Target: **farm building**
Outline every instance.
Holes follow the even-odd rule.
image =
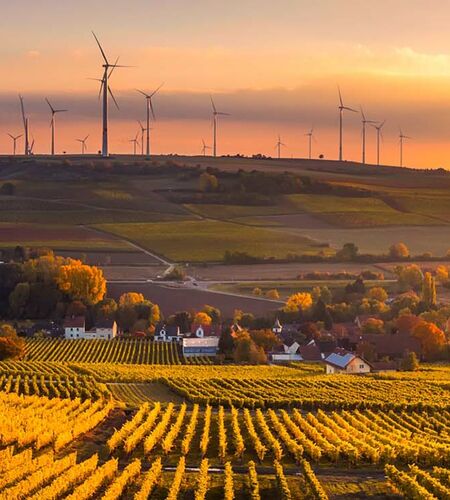
[[[208,325],[204,325],[192,323],[191,328],[191,337],[201,338],[208,337],[219,337],[221,334],[221,325],[214,324]]]
[[[283,344],[279,350],[279,351],[272,353],[271,358],[274,363],[278,363],[296,361],[317,362],[322,361],[325,357],[315,340],[311,340],[307,345],[300,345],[295,341],[290,344]]]
[[[183,337],[179,327],[174,325],[173,326],[164,324],[165,323],[160,323],[156,325],[154,337],[154,341],[159,342],[180,342]]]
[[[353,374],[368,373],[371,371],[371,365],[361,357],[342,349],[338,349],[327,357],[324,361],[326,365],[326,374],[345,373]]]
[[[106,319],[98,321],[96,325],[90,330],[86,330],[85,325],[85,317],[75,317],[73,318],[67,318],[64,322],[64,337],[67,339],[98,339],[109,340],[115,338],[117,335],[117,323],[113,320]]]
[[[184,338],[182,341],[182,345],[183,355],[187,357],[202,356],[216,356],[218,352],[219,341],[219,337],[205,337],[203,338]]]

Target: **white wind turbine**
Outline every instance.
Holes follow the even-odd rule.
[[[151,94],[148,94],[138,89],[135,90],[145,96],[146,102],[146,155],[149,156],[150,154],[150,113],[152,114],[153,120],[156,120],[153,106],[152,99],[155,95],[161,88],[164,84],[163,82],[159,87],[154,90]]]
[[[75,139],[78,140],[76,141],[81,143],[81,154],[85,154],[86,148],[86,142],[89,137],[89,135],[88,135],[83,139]]]
[[[203,156],[206,156],[206,153],[208,149],[211,149],[211,147],[206,144],[204,140],[205,139],[202,139],[202,143],[203,147],[202,148],[202,152]]]
[[[372,125],[376,130],[377,135],[377,139],[376,143],[377,147],[377,166],[381,165],[380,164],[380,139],[382,139],[383,138],[382,129],[386,121],[385,119],[383,122],[382,122],[377,125]]]
[[[360,109],[362,120],[362,164],[366,164],[366,124],[370,124],[374,125],[378,122],[371,120],[367,120],[362,107],[360,105]]]
[[[13,136],[12,134],[8,133],[9,137],[13,140],[13,154],[15,157],[16,153],[16,143],[19,138],[23,136],[23,134],[21,134],[17,136]]]
[[[129,140],[129,142],[133,143],[133,155],[135,155],[136,157],[137,147],[139,144],[138,138],[139,132],[137,132],[135,137],[134,138]]]
[[[281,140],[280,135],[278,135],[278,140],[275,146],[276,150],[277,148],[278,159],[282,158],[281,157],[281,147],[286,147],[286,143],[285,145]]]
[[[138,122],[141,132],[141,155],[144,155],[144,133],[146,132],[147,128],[142,125],[141,121],[138,120]]]
[[[213,122],[213,156],[216,157],[217,155],[217,132],[218,116],[230,116],[230,114],[228,113],[217,111],[213,98],[210,96],[212,106]]]
[[[51,121],[50,125],[51,129],[51,155],[53,156],[55,153],[55,124],[56,126],[55,119],[55,114],[63,112],[67,112],[67,110],[65,109],[57,109],[53,108],[53,107],[47,98],[45,98],[46,101],[51,111]]]
[[[402,129],[400,129],[399,137],[400,151],[400,167],[404,166],[403,165],[403,145],[404,139],[412,139],[412,137],[407,136],[403,134]]]
[[[309,159],[313,158],[312,157],[312,141],[314,138],[314,129],[312,126],[309,132],[304,135],[307,136],[308,136],[309,155]]]
[[[357,111],[352,108],[348,107],[344,105],[340,89],[338,86],[339,102],[339,107],[338,105],[339,112],[339,161],[343,161],[343,119],[344,111],[349,111],[357,113]]]
[[[99,48],[104,61],[103,66],[103,77],[99,80],[101,83],[99,96],[102,95],[102,156],[107,157],[109,153],[108,146],[108,94],[111,96],[117,108],[120,109],[109,85],[108,81],[116,67],[129,67],[117,64],[119,58],[117,58],[114,64],[110,64],[102,47],[97,37],[93,31],[92,33]]]

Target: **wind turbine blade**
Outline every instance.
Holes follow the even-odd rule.
[[[164,85],[164,81],[163,83],[161,83],[159,87],[155,90],[154,91],[151,95],[150,93],[150,98],[154,96],[162,87]]]
[[[151,98],[149,100],[151,112],[152,114],[153,120],[157,120],[156,119],[154,111],[153,104]]]
[[[88,141],[87,140],[89,137],[89,133],[84,139],[84,141]]]
[[[92,31],[92,33],[97,43],[103,57],[106,64],[109,65],[106,55],[94,31]]]
[[[362,106],[360,106],[360,111],[364,122],[369,123],[371,122],[367,121],[363,110]]]
[[[114,65],[110,66],[111,67],[111,71],[109,73],[108,78],[111,77],[112,74],[114,70],[117,66],[117,64],[119,60],[120,56],[118,56],[115,61]]]
[[[220,112],[216,112],[217,115],[227,116],[231,116],[231,115],[230,113]]]
[[[16,139],[14,136],[9,133],[6,134],[14,140]]]
[[[340,105],[342,107],[344,106],[342,97],[340,88],[338,85],[338,90]]]
[[[47,98],[45,98],[46,101],[51,110],[52,113],[55,113],[55,111],[51,104]]]
[[[149,97],[151,96],[142,91],[138,89],[135,89],[135,90],[143,95],[147,98],[151,98]]]
[[[379,126],[380,130],[385,124],[386,122],[386,118]]]
[[[357,113],[358,111],[352,108],[343,106],[343,109],[346,110]]]
[[[216,115],[217,112],[214,101],[213,100],[212,96],[210,96],[212,106],[213,110],[213,111]]]
[[[67,109],[62,109],[60,110],[55,110],[55,113],[65,112],[69,112],[68,111]]]
[[[112,98],[118,110],[120,109],[118,104],[112,92],[110,87],[108,85],[108,91]]]

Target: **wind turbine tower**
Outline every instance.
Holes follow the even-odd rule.
[[[281,147],[284,146],[284,147],[286,146],[281,140],[280,135],[278,135],[278,140],[275,146],[276,150],[277,148],[278,159],[282,158],[281,157]]]
[[[153,120],[156,120],[153,106],[152,99],[155,95],[161,88],[164,84],[163,82],[159,87],[150,94],[148,94],[140,90],[136,89],[138,93],[141,93],[146,99],[146,155],[150,157],[150,113],[152,114]],[[141,128],[142,130],[142,125]]]
[[[217,134],[218,116],[230,116],[229,113],[228,113],[217,111],[213,98],[210,95],[212,107],[213,121],[213,156],[216,157],[217,155]]]
[[[25,114],[24,102],[23,98],[19,93],[19,98],[20,102],[22,119],[23,120],[24,134],[25,139],[24,144],[24,153],[26,157],[29,153],[28,123],[28,119]]]
[[[207,145],[206,144],[203,138],[202,140],[202,145],[203,143],[202,152],[203,156],[206,156],[206,153],[208,149],[211,149],[211,147]]]
[[[400,129],[399,137],[400,151],[400,167],[403,167],[403,145],[404,139],[412,139],[412,137],[407,136],[403,134],[402,130]]]
[[[343,119],[344,111],[349,111],[357,113],[357,111],[351,108],[344,105],[340,89],[338,86],[339,102],[339,107],[338,105],[339,112],[339,161],[343,161]]]
[[[378,124],[379,125],[371,125],[376,129],[377,137],[377,143],[376,141],[377,149],[377,166],[381,165],[380,164],[380,139],[382,139],[383,138],[382,129],[386,121],[385,119],[383,122]]]
[[[100,94],[102,95],[102,156],[107,157],[109,153],[108,146],[108,94],[111,96],[117,108],[119,109],[117,102],[112,92],[108,82],[115,68],[120,67],[126,67],[128,66],[117,65],[118,57],[114,64],[110,64],[102,47],[97,37],[93,31],[92,33],[99,48],[104,61],[103,66],[103,76],[101,80]]]
[[[309,156],[310,161],[312,158],[312,149],[313,131],[313,127],[312,127],[309,132],[304,135],[307,136],[308,136]]]
[[[362,107],[360,106],[361,115],[362,119],[362,164],[366,164],[366,124],[375,124],[378,123],[372,120],[367,120]]]
[[[67,112],[67,110],[65,109],[57,109],[53,108],[53,107],[47,98],[45,99],[51,111],[51,121],[50,125],[51,129],[51,155],[53,156],[55,153],[55,124],[56,126],[55,119],[55,114],[63,112]]]

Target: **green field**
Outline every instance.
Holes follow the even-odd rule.
[[[281,234],[267,229],[252,227],[221,221],[206,221],[165,222],[161,223],[98,224],[97,228],[134,242],[145,248],[175,261],[188,261],[197,262],[222,260],[226,250],[245,252],[258,257],[266,257],[285,258],[289,253],[314,255],[325,248],[316,245],[310,240],[300,235]]]

